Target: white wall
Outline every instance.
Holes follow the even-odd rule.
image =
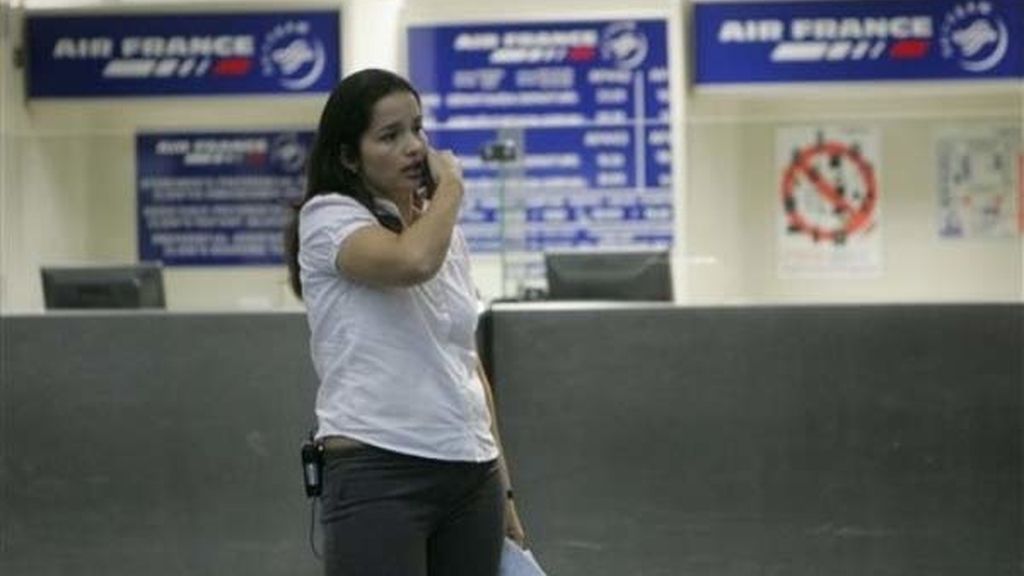
[[[585,19],[615,17],[666,17],[669,22],[673,99],[678,248],[675,259],[680,299],[695,303],[766,302],[977,300],[1021,300],[1024,293],[1024,250],[1020,239],[941,242],[935,230],[934,160],[928,153],[934,128],[954,120],[969,123],[997,120],[1024,125],[1024,87],[1001,84],[957,89],[935,83],[919,89],[897,86],[732,95],[693,93],[685,89],[684,25],[691,7],[682,0],[518,0],[343,0],[302,2],[299,7],[341,6],[343,13],[343,71],[375,66],[405,70],[404,27],[409,24],[536,19]],[[24,102],[21,73],[8,65],[20,28],[20,12],[3,8],[7,22],[0,47],[0,125],[3,145],[0,183],[0,312],[42,310],[38,266],[52,263],[133,261],[136,257],[134,153],[134,133],[147,129],[248,129],[314,126],[324,97],[275,98],[271,97],[40,101]],[[873,125],[882,130],[884,273],[877,279],[851,281],[780,280],[775,272],[775,131],[779,126],[815,123]],[[168,305],[173,309],[297,308],[299,304],[287,292],[284,267],[176,268],[166,270]],[[501,269],[495,256],[475,259],[477,280],[486,295],[497,296]],[[232,5],[190,2],[159,5],[186,10],[275,8],[281,4],[269,1]],[[75,3],[112,10],[112,2]],[[153,10],[150,3],[132,10]]]

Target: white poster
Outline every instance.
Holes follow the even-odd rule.
[[[935,138],[939,236],[945,238],[1004,238],[1017,236],[1020,210],[1020,171],[1018,159],[1021,153],[1021,138],[1019,126],[1010,124],[972,124],[944,127],[936,131]]]
[[[776,137],[776,163],[780,176],[780,186],[777,193],[778,223],[777,259],[779,276],[783,278],[853,278],[878,276],[882,270],[882,254],[880,188],[881,141],[878,129],[873,127],[827,126],[780,127]]]

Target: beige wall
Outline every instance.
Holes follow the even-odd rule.
[[[8,252],[7,247],[10,243],[10,229],[7,215],[10,210],[10,203],[8,189],[10,160],[13,155],[14,146],[9,125],[11,84],[10,78],[11,74],[10,56],[11,52],[11,9],[8,0],[0,0],[0,312],[6,309],[5,304],[8,300]]]
[[[756,98],[722,95],[691,95],[685,130],[689,144],[688,201],[689,250],[700,258],[690,260],[691,299],[696,302],[786,302],[1019,300],[1022,296],[1023,247],[1019,238],[951,240],[939,238],[937,223],[935,132],[944,126],[1022,125],[1020,86],[1001,84],[968,89],[948,87],[846,88],[808,94],[771,94]],[[780,174],[776,166],[776,130],[795,125],[848,125],[877,127],[881,134],[880,185],[882,224],[882,273],[876,277],[861,279],[782,279],[776,270]]]
[[[852,302],[950,300],[1021,300],[1024,293],[1024,252],[1021,239],[941,241],[935,229],[935,173],[932,140],[936,128],[956,121],[967,124],[997,121],[1024,126],[1024,87],[1004,84],[952,87],[947,85],[850,87],[737,94],[694,93],[683,89],[686,67],[683,32],[690,5],[682,0],[527,0],[340,0],[336,2],[306,2],[300,6],[342,6],[344,71],[348,72],[373,65],[405,70],[403,27],[408,24],[562,18],[666,17],[670,24],[677,218],[676,282],[681,301],[699,303],[734,302]],[[0,106],[4,163],[0,169],[0,310],[6,312],[42,310],[38,268],[46,263],[122,262],[136,259],[134,137],[137,131],[151,129],[243,129],[313,127],[324,98],[194,98],[24,102],[21,71],[9,68],[21,16],[5,7],[6,25],[0,57]],[[778,127],[808,124],[877,125],[882,135],[883,274],[876,279],[842,281],[779,279],[775,269],[775,132]],[[299,306],[286,289],[283,267],[179,268],[166,270],[168,305],[173,309],[289,309]],[[500,268],[497,257],[478,257],[474,263],[478,283],[488,296],[498,295]],[[196,10],[199,4],[186,2],[166,5]],[[223,4],[201,3],[202,9],[225,8]]]
[[[4,289],[0,303],[4,312],[40,311],[43,307],[38,267],[51,264],[108,263],[132,262],[137,259],[134,141],[136,132],[150,130],[257,130],[265,128],[314,128],[323,102],[323,96],[199,98],[156,98],[23,101],[22,71],[18,70],[4,86],[3,97],[7,106],[11,163],[3,185],[3,266],[1,270]],[[175,267],[164,270],[168,308],[182,310],[299,308],[299,304],[286,289],[286,274],[283,267],[267,266],[259,267]],[[203,4],[201,9],[217,9],[217,5]],[[307,3],[302,6],[334,5]]]

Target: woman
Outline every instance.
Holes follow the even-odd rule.
[[[431,150],[423,130],[419,94],[406,80],[388,71],[369,69],[347,76],[334,90],[324,108],[309,161],[307,191],[290,234],[288,250],[292,286],[305,301],[311,333],[311,356],[320,380],[316,403],[319,438],[325,453],[322,519],[325,529],[325,568],[328,575],[452,576],[496,575],[504,534],[523,542],[496,431],[491,393],[474,347],[478,305],[470,278],[468,249],[456,221],[463,194],[462,172],[452,153]],[[431,179],[429,202],[423,198],[426,167]]]

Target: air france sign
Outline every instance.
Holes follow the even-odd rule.
[[[145,261],[160,261],[167,265],[277,265],[284,261],[282,238],[289,215],[288,207],[302,198],[304,190],[304,167],[313,138],[311,130],[262,132],[145,133],[136,135],[136,175],[139,259]]]
[[[808,2],[709,3],[696,5],[696,85],[790,82],[901,80],[1016,79],[1024,76],[1024,4],[1019,0],[899,0],[867,2],[850,1]]]
[[[454,150],[462,163],[467,193],[460,221],[472,251],[519,253],[582,247],[670,246],[673,242],[672,163],[667,36],[667,21],[660,19],[639,20],[543,21],[416,26],[408,28],[407,45],[410,78],[421,91],[425,123],[433,144]],[[510,265],[508,278],[519,278],[522,269],[518,260]],[[494,149],[515,149],[514,157],[499,158]]]
[[[521,29],[477,31],[459,33],[454,42],[454,50],[459,53],[485,53],[488,65],[524,65],[544,63],[583,63],[596,62],[598,58],[615,63],[622,68],[634,68],[645,60],[648,48],[646,37],[637,31],[637,24],[629,22],[615,22],[601,31],[591,27],[539,30]]]
[[[274,94],[328,92],[338,80],[340,56],[339,39],[339,14],[335,11],[310,12],[144,16],[30,16],[27,21],[27,38],[29,53],[28,89],[30,97],[86,97],[183,95]]]

